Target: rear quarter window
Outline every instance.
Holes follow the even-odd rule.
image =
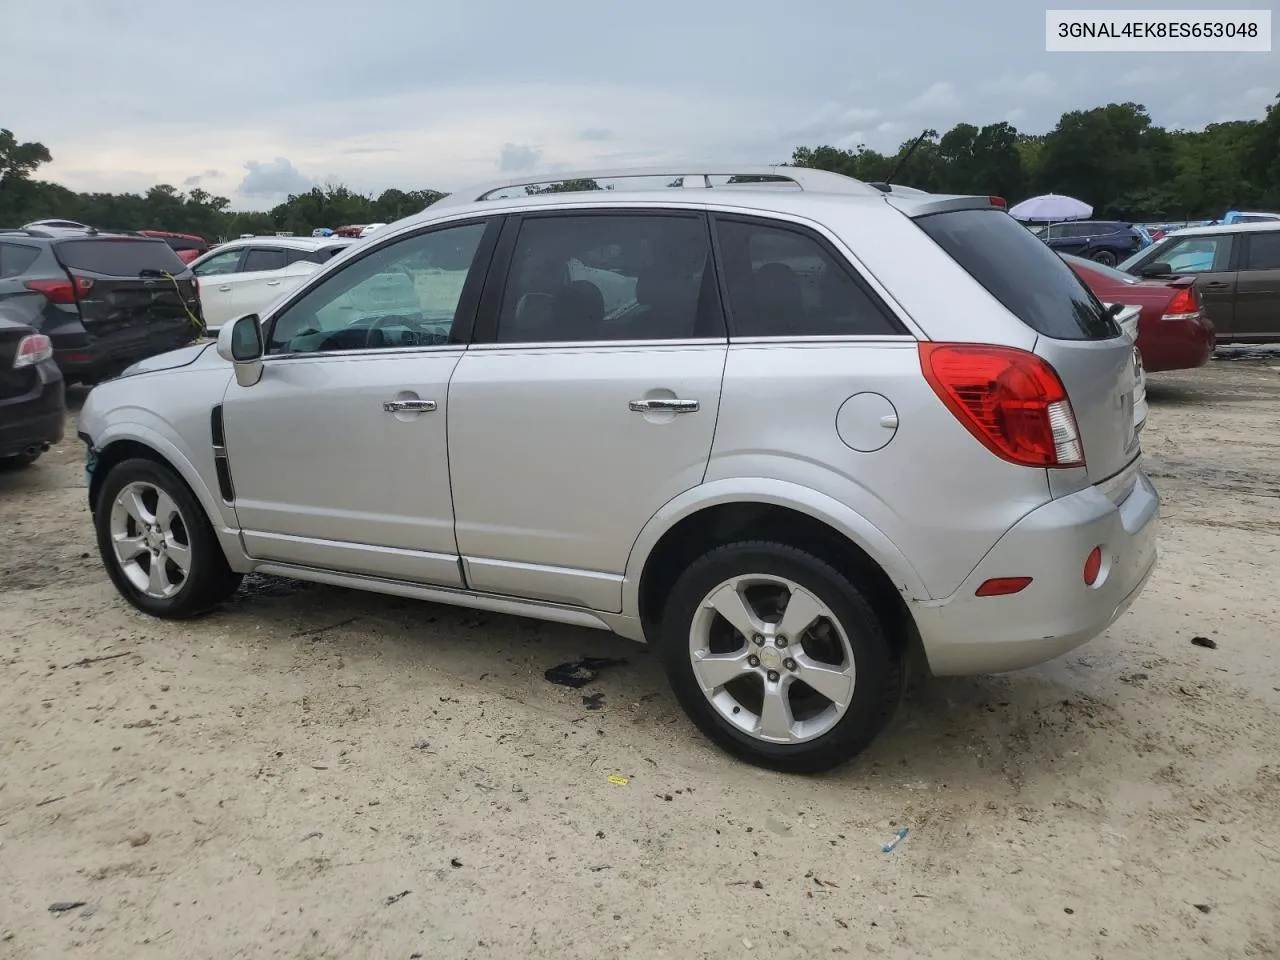
[[[39,255],[39,249],[19,244],[7,243],[0,243],[0,278],[8,278],[20,276],[25,273]]]
[[[916,224],[991,295],[1030,328],[1047,337],[1062,340],[1104,340],[1119,336],[1121,331],[1099,301],[1056,252],[1035,237],[1009,215],[996,209],[967,209],[918,216]]]
[[[168,244],[161,240],[122,238],[95,238],[64,241],[56,246],[57,257],[65,267],[107,276],[136,277],[145,271],[159,271],[178,275],[188,269]]]

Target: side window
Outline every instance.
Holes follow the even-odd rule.
[[[299,261],[306,261],[319,262],[316,252],[308,250],[293,248],[288,248],[285,250],[286,264],[292,264]]]
[[[754,222],[720,220],[717,227],[735,337],[870,336],[894,335],[902,332],[885,307],[853,276],[851,268],[837,262],[825,246],[805,232]]]
[[[710,247],[702,215],[605,215],[533,217],[523,220],[515,245],[498,321],[497,340],[502,343],[527,343],[675,339],[725,336],[715,297],[713,272],[708,269]]]
[[[1173,273],[1180,273],[1184,274],[1227,271],[1230,262],[1232,235],[1218,235],[1216,236],[1190,236],[1176,241],[1166,250],[1161,252],[1156,259],[1168,263]]]
[[[1280,231],[1275,232],[1267,232],[1251,233],[1248,240],[1247,257],[1243,270],[1273,270],[1280,269]]]
[[[272,355],[449,344],[456,313],[465,284],[487,225],[483,222],[455,226],[406,237],[350,263],[324,279],[276,317],[268,339],[267,352]]]
[[[278,248],[256,248],[250,247],[246,254],[242,272],[252,272],[278,270],[286,266],[286,253],[284,249]]]
[[[241,247],[216,254],[194,269],[194,273],[201,277],[227,274],[238,272],[241,258],[244,251]]]
[[[38,249],[23,245],[7,243],[0,243],[0,278],[9,278],[22,275],[38,257],[39,253]]]

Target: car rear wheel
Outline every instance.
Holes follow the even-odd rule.
[[[113,467],[104,481],[95,512],[95,524],[100,554],[114,585],[132,605],[153,616],[172,619],[188,618],[203,613],[225,600],[237,589],[241,576],[231,571],[201,506],[185,484],[171,469],[148,459],[130,459]]]
[[[739,758],[762,767],[796,773],[820,772],[844,763],[863,750],[881,730],[902,697],[902,668],[883,625],[859,588],[824,560],[791,546],[769,542],[742,542],[716,548],[693,563],[677,581],[666,606],[661,633],[661,654],[675,693],[690,718],[709,738]]]
[[[21,469],[32,465],[40,458],[41,452],[23,453],[4,457],[0,457],[0,471]]]
[[[1111,250],[1098,250],[1091,256],[1094,261],[1106,266],[1113,267],[1117,264],[1117,256]]]

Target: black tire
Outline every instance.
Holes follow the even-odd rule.
[[[26,468],[35,463],[41,455],[41,451],[33,454],[24,453],[0,458],[0,471],[9,471]]]
[[[1096,251],[1092,256],[1091,259],[1102,265],[1110,267],[1114,267],[1118,262],[1116,254],[1109,250],[1104,249]]]
[[[753,540],[717,547],[698,559],[680,576],[666,601],[658,647],[675,695],[692,721],[706,736],[733,755],[753,765],[790,773],[817,773],[832,769],[854,758],[877,736],[896,710],[903,693],[904,666],[879,617],[858,587],[831,565],[808,552],[780,543]],[[846,712],[829,731],[814,739],[792,744],[771,743],[756,738],[733,725],[714,708],[698,683],[692,664],[689,637],[699,605],[716,586],[732,578],[754,574],[785,578],[808,590],[831,610],[850,643],[855,671],[854,691]]]
[[[205,613],[228,599],[239,586],[242,576],[232,571],[203,509],[184,481],[170,468],[153,460],[138,458],[123,461],[111,468],[103,482],[94,516],[99,552],[110,578],[123,597],[136,608],[153,616],[166,619],[186,619]],[[136,482],[151,484],[172,498],[180,513],[190,551],[190,569],[177,592],[165,598],[149,596],[129,581],[116,557],[111,535],[111,517],[116,498],[127,485]]]

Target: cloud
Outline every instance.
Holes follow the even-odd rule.
[[[542,149],[527,144],[521,145],[508,142],[504,144],[499,155],[498,167],[501,172],[525,172],[534,169],[538,164],[542,156]]]
[[[584,141],[593,142],[599,142],[612,140],[615,137],[612,131],[602,128],[590,127],[585,129],[580,133],[579,138]]]
[[[189,187],[195,187],[200,185],[205,180],[219,179],[223,176],[222,172],[216,169],[208,169],[199,174],[188,176],[183,181],[183,185]]]
[[[907,112],[914,113],[936,113],[942,111],[953,111],[958,110],[961,100],[954,85],[948,81],[938,81],[931,85],[919,95],[907,103],[903,109]]]
[[[280,197],[304,192],[314,187],[314,181],[304,175],[295,168],[291,161],[284,157],[278,156],[269,162],[249,161],[243,165],[247,172],[238,189],[239,194],[249,197]]]

